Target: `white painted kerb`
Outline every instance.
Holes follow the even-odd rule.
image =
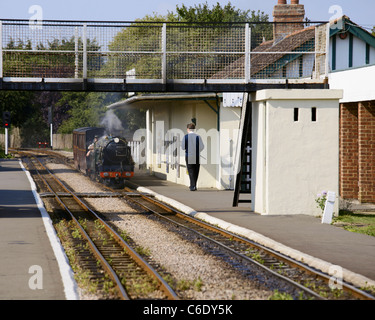
[[[20,166],[25,173],[30,183],[32,192],[34,196],[37,206],[41,214],[42,218],[46,231],[48,237],[51,245],[58,264],[64,288],[65,295],[67,300],[79,300],[79,296],[77,292],[77,285],[71,268],[67,257],[62,247],[59,239],[55,231],[50,217],[47,211],[44,206],[43,202],[40,197],[36,190],[36,186],[29,172],[23,165],[21,161],[19,161]]]
[[[291,248],[271,239],[256,232],[230,223],[220,219],[211,216],[204,212],[199,212],[175,200],[159,194],[145,187],[138,187],[137,192],[146,193],[154,196],[154,198],[171,206],[185,214],[189,215],[221,228],[249,239],[283,254],[319,270],[329,275],[330,268],[334,266],[333,264]],[[375,281],[346,269],[343,267],[343,280],[360,287],[375,286]]]

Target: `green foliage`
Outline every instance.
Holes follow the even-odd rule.
[[[35,104],[34,107],[33,112],[28,119],[24,122],[20,128],[20,135],[22,143],[21,146],[24,147],[30,147],[34,148],[38,147],[38,142],[50,142],[49,129],[48,124],[44,120],[42,115],[42,111],[41,107]]]
[[[31,117],[31,116],[35,110],[35,106],[33,102],[34,94],[33,92],[6,91],[0,90],[0,115],[2,118],[2,112],[7,111],[11,111],[11,123],[12,127],[18,127],[22,125],[27,119]]]
[[[76,71],[75,61],[76,57],[74,52],[75,46],[75,38],[72,36],[70,40],[62,39],[63,40],[56,39],[48,41],[46,46],[42,43],[36,45],[36,50],[48,50],[57,52],[45,52],[41,55],[37,54],[31,54],[29,51],[33,49],[30,39],[25,44],[21,39],[16,43],[12,37],[6,45],[6,49],[15,49],[20,51],[12,52],[5,52],[3,58],[3,70],[4,76],[27,77],[74,77],[77,70],[79,77],[82,77],[82,67],[79,67]],[[98,70],[103,64],[101,56],[88,55],[88,70]],[[100,48],[96,40],[87,39],[87,51],[98,51]],[[78,57],[78,66],[82,66],[83,55],[81,53]],[[83,45],[80,37],[78,40],[78,48],[82,49]]]
[[[128,130],[132,132],[136,131],[138,129],[147,127],[146,126],[146,122],[145,111],[142,109],[135,109],[127,110],[121,109],[123,110],[116,110],[115,113],[122,123],[123,128]]]
[[[243,11],[234,7],[230,2],[223,7],[218,3],[210,8],[207,2],[193,7],[187,7],[183,4],[176,7],[177,13],[170,12],[165,16],[155,14],[138,20],[130,26],[125,28],[117,34],[109,45],[109,50],[116,52],[108,57],[108,61],[101,71],[101,75],[107,77],[121,78],[126,76],[126,71],[135,70],[136,79],[161,79],[161,22],[180,22],[189,24],[184,28],[176,27],[172,25],[167,25],[167,51],[172,52],[207,52],[228,51],[229,44],[234,44],[244,26],[225,28],[216,27],[207,29],[197,28],[193,23],[266,22],[270,18],[262,12],[249,10]],[[175,79],[204,78],[209,78],[219,71],[215,66],[224,66],[240,58],[236,55],[229,57],[221,54],[209,56],[205,54],[177,54],[168,54],[167,61],[167,77]],[[272,25],[263,25],[255,24],[251,25],[253,38],[252,47],[257,46],[264,37],[268,39],[272,31]],[[131,56],[118,54],[122,51],[145,51],[149,53],[138,53]],[[145,25],[144,22],[155,22],[155,25]],[[234,46],[232,51],[238,51]]]
[[[7,156],[6,154],[5,156],[5,150],[0,148],[0,159],[5,159],[3,158],[9,159],[14,157],[8,152]]]
[[[322,214],[324,211],[327,198],[327,192],[325,191],[323,191],[322,194],[318,194],[316,199],[315,200],[316,204],[317,202],[317,208],[320,208],[322,210]]]
[[[139,19],[118,33],[108,47],[113,52],[104,63],[104,57],[94,52],[101,50],[97,40],[88,38],[87,50],[91,52],[88,57],[88,77],[123,78],[128,70],[136,69],[136,78],[161,78],[161,33],[160,22],[211,23],[234,22],[267,22],[269,16],[260,11],[242,10],[235,8],[230,2],[222,7],[219,3],[211,7],[206,3],[189,7],[176,5],[176,13],[170,11],[167,15],[152,14]],[[71,133],[75,128],[89,126],[98,126],[105,113],[105,106],[124,98],[125,94],[70,92],[59,93],[39,92],[22,92],[0,91],[0,111],[10,111],[12,116],[12,126],[21,127],[21,135],[26,141],[27,145],[34,146],[37,141],[49,141],[49,128],[47,122],[48,107],[54,106],[54,132]],[[80,68],[76,69],[75,56],[74,52],[76,39],[72,37],[68,39],[51,39],[45,43],[33,44],[30,40],[26,42],[10,38],[4,48],[20,51],[4,52],[3,59],[3,68],[4,76],[60,77],[74,77],[78,71],[78,77],[82,77],[82,55],[79,55],[78,64]],[[230,39],[232,31],[225,31],[221,28],[213,28],[205,41],[197,41],[202,38],[199,28],[189,28],[181,29],[175,35],[173,28],[168,28],[168,51],[218,51],[224,39]],[[209,58],[196,55],[179,55],[168,55],[168,76],[177,79],[199,74],[200,70],[210,70],[210,65],[221,65],[221,60],[226,58],[219,55]],[[145,126],[144,110],[122,110],[116,113],[122,122],[124,128],[132,131]],[[253,24],[252,35],[266,35],[273,27]],[[34,49],[57,51],[42,55],[29,54]],[[144,54],[123,55],[119,51],[146,51],[151,53]],[[157,28],[141,23],[146,21],[154,22]],[[78,37],[78,48],[82,50],[82,39]],[[207,78],[213,74],[203,74]],[[233,61],[239,57],[233,55]],[[212,68],[212,73],[218,71]],[[254,42],[253,47],[259,44]]]
[[[375,236],[375,214],[356,213],[349,211],[340,211],[339,217],[333,217],[333,224],[342,228],[348,231],[365,234],[371,236]]]
[[[206,1],[204,4],[194,5],[196,6],[187,8],[183,3],[180,8],[177,4],[176,9],[178,16],[178,21],[191,23],[198,22],[218,23],[235,22],[247,22],[264,21],[268,21],[268,16],[258,10],[258,12],[253,11],[249,10],[244,11],[237,9],[229,2],[223,8],[218,1],[211,9]]]
[[[99,126],[100,120],[104,115],[106,110],[106,106],[120,99],[119,94],[100,93],[90,92],[92,93],[80,92],[64,92],[61,99],[58,101],[57,106],[61,106],[65,104],[71,106],[70,110],[68,111],[70,118],[64,121],[57,132],[62,133],[71,133],[75,129],[81,127]]]
[[[42,142],[49,141],[49,129],[47,123],[43,120],[41,105],[37,103],[35,98],[39,93],[28,91],[0,91],[0,118],[3,111],[11,111],[11,133],[13,128],[17,127],[20,128],[20,135],[22,143],[22,147],[37,147],[37,142],[40,141]],[[1,128],[0,132],[3,132],[3,128]]]
[[[280,292],[276,289],[273,293],[272,296],[270,296],[268,300],[293,300],[293,298],[290,294],[282,292]]]

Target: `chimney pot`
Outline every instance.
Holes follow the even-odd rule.
[[[286,0],[278,0],[278,4],[287,4]]]
[[[298,5],[299,4],[299,0],[291,0],[291,4],[294,5]]]

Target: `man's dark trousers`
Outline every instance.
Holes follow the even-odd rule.
[[[190,164],[188,163],[188,159],[186,156],[186,163],[189,176],[190,180],[190,190],[196,190],[196,185],[198,178],[200,168],[200,164]]]

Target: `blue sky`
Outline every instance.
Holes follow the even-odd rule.
[[[33,5],[39,5],[43,11],[43,19],[48,20],[77,20],[122,21],[132,21],[154,12],[164,14],[168,11],[175,11],[176,5],[184,4],[190,6],[197,4],[204,3],[205,0],[185,0],[181,1],[173,0],[108,0],[101,1],[89,0],[0,0],[0,18],[5,19],[9,18],[28,19],[33,15],[29,12],[29,8]],[[306,15],[310,20],[317,21],[325,21],[338,14],[337,7],[334,12],[329,12],[330,6],[339,6],[344,14],[348,16],[355,22],[364,26],[375,26],[375,0],[300,0],[300,3],[305,4]],[[231,3],[237,8],[244,10],[250,9],[263,11],[270,16],[272,21],[272,10],[278,0],[232,0]],[[207,0],[210,6],[214,5],[218,2],[223,6],[228,3],[228,0]]]

